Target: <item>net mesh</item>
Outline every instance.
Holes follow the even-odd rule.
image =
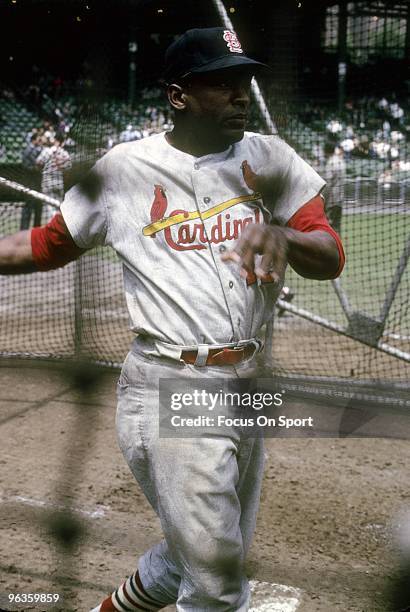
[[[282,98],[266,83],[262,88],[267,105],[281,135],[328,181],[327,212],[333,224],[341,233],[347,253],[347,266],[337,283],[305,280],[289,269],[286,279],[287,292],[282,295],[275,312],[272,352],[274,371],[283,375],[351,380],[407,384],[409,377],[410,342],[409,281],[408,269],[410,222],[410,163],[408,147],[408,103],[402,89],[392,90],[372,80],[373,63],[404,60],[406,51],[406,5],[375,2],[346,4],[346,79],[337,59],[341,17],[339,7],[328,7],[322,31],[322,46],[329,61],[322,66],[324,80],[336,73],[335,88],[340,90],[338,100],[333,90],[316,92],[318,97],[305,97],[290,87]],[[120,365],[131,341],[123,289],[121,264],[110,249],[94,249],[62,270],[32,275],[0,277],[1,310],[0,333],[0,354],[65,358],[81,355],[99,363]],[[87,168],[115,142],[137,136],[166,128],[172,122],[160,91],[152,88],[139,92],[138,105],[130,106],[126,101],[106,92],[100,97],[79,98],[72,94],[47,103],[64,110],[69,119],[70,154],[75,167],[66,181],[66,187],[83,175]],[[2,99],[0,109],[3,120],[0,135],[3,156],[0,174],[41,191],[41,177],[28,175],[22,165],[22,153],[29,130],[42,125],[42,118],[21,101]],[[0,236],[19,230],[29,200],[12,191],[1,189]],[[264,131],[264,122],[255,103],[250,128]],[[297,68],[309,74],[313,68],[307,64]],[[298,16],[287,8],[287,18],[297,20]],[[43,207],[42,223],[50,213]]]

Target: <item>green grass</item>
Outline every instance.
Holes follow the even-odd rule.
[[[346,265],[341,278],[341,283],[354,310],[359,310],[373,316],[378,316],[407,237],[410,231],[410,215],[395,213],[389,214],[359,213],[344,216],[342,222],[342,234],[346,255]],[[303,279],[289,269],[285,281],[296,293],[294,304],[339,323],[346,323],[346,318],[330,282]],[[390,314],[388,327],[394,328],[396,332],[408,333],[410,325],[408,309],[406,314],[406,306],[410,299],[410,277],[408,267],[403,276]]]

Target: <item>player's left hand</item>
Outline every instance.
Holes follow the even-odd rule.
[[[241,235],[234,248],[222,255],[222,261],[232,261],[238,263],[241,269],[240,273],[245,279],[250,274],[254,274],[263,282],[278,282],[283,278],[288,260],[288,242],[285,229],[278,226],[271,226],[255,223],[247,226]],[[255,255],[261,255],[255,266]]]

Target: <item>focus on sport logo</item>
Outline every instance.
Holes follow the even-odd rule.
[[[239,41],[237,36],[235,32],[229,30],[225,30],[224,33],[223,38],[226,42],[228,47],[231,52],[239,53],[243,53],[243,52],[240,41]]]

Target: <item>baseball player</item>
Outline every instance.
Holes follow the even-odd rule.
[[[64,172],[70,169],[72,165],[69,153],[64,149],[65,135],[60,132],[55,134],[54,138],[50,139],[48,145],[43,148],[36,161],[36,166],[42,169],[41,189],[44,194],[57,199],[62,199],[64,195]],[[55,214],[55,210],[51,206],[47,205],[46,209],[48,220]]]
[[[255,374],[255,354],[262,349],[257,333],[269,316],[282,286],[287,263],[306,278],[329,279],[340,275],[345,260],[341,243],[325,216],[321,192],[325,181],[279,137],[245,132],[252,75],[266,67],[246,56],[235,33],[220,27],[189,30],[168,48],[164,62],[168,98],[175,115],[173,131],[116,146],[95,165],[86,185],[79,184],[68,192],[59,212],[48,225],[0,240],[0,272],[10,273],[57,268],[97,245],[111,245],[123,262],[125,293],[135,340],[126,358],[118,384],[117,432],[120,446],[129,467],[161,521],[164,539],[140,557],[137,569],[92,612],[122,612],[160,609],[174,602],[179,612],[244,611],[249,608],[249,586],[242,566],[252,538],[259,500],[263,460],[262,439],[244,437],[235,425],[225,434],[193,438],[160,438],[158,429],[159,379],[202,381],[211,378],[234,380]]]

